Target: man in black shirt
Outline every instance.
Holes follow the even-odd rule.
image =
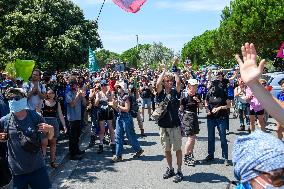
[[[182,139],[180,127],[180,120],[178,114],[179,107],[180,101],[179,103],[180,91],[180,81],[179,77],[177,73],[177,68],[175,65],[176,61],[173,66],[174,77],[172,74],[166,72],[166,64],[163,73],[159,77],[157,81],[157,103],[162,102],[167,100],[168,102],[165,112],[162,117],[158,120],[158,124],[160,128],[160,132],[161,142],[164,150],[168,165],[167,171],[163,176],[164,180],[175,176],[173,182],[179,182],[183,180],[183,175],[181,171],[182,161],[182,150],[181,152]],[[177,162],[178,168],[176,175],[172,166],[172,157],[171,150],[176,151]],[[177,88],[173,88],[174,79],[175,77],[176,87]]]

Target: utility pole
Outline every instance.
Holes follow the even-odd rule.
[[[139,37],[140,36],[136,35],[137,45],[137,49],[138,51],[139,43]]]

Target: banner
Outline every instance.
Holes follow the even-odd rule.
[[[135,13],[139,11],[141,7],[147,0],[113,0],[113,2],[123,9],[128,12]]]
[[[25,81],[27,82],[29,79],[32,73],[33,69],[35,65],[35,61],[33,60],[23,60],[17,59],[15,63],[16,75],[16,77],[20,77],[21,78]]]
[[[90,48],[89,49],[89,70],[90,72],[94,72],[98,70],[99,70],[99,66],[97,64],[94,51]]]
[[[279,51],[278,52],[277,57],[280,58],[284,58],[284,41],[281,46]]]

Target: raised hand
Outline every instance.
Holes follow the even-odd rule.
[[[237,56],[236,54],[236,59],[239,65],[240,69],[241,77],[244,82],[248,85],[258,82],[258,81],[261,76],[266,62],[264,59],[257,65],[256,58],[257,58],[257,54],[255,48],[253,44],[246,43],[245,45],[241,47],[242,54],[243,58],[243,61],[238,54]]]

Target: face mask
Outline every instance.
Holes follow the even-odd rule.
[[[27,109],[27,98],[23,98],[17,101],[15,100],[11,100],[10,99],[9,104],[10,111],[14,113],[19,112],[25,109]]]
[[[261,183],[258,179],[254,179],[257,183],[261,185],[264,189],[284,189],[284,185],[280,187],[274,187],[273,185],[266,183],[265,185]]]

